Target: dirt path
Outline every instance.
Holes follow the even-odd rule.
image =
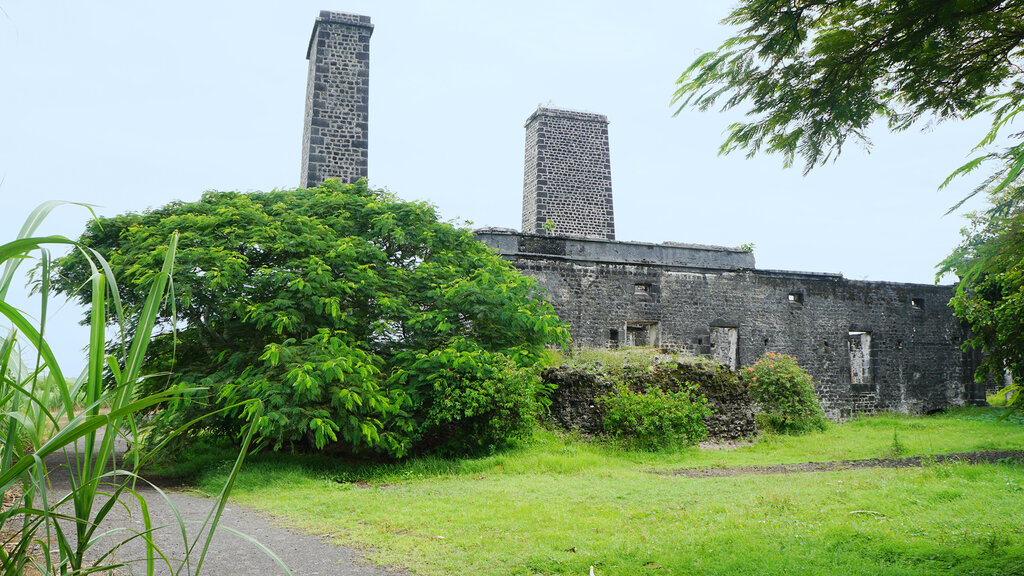
[[[724,468],[705,468],[683,469],[657,473],[666,475],[699,478],[727,477],[757,474],[782,474],[835,471],[870,468],[900,468],[919,467],[927,463],[938,463],[951,462],[972,464],[1000,462],[1006,460],[1024,461],[1024,451],[985,451],[954,453],[933,456],[884,459],[849,460],[825,462],[815,462],[766,466],[755,466]]]
[[[274,552],[296,576],[382,576],[409,575],[405,571],[391,570],[374,565],[362,558],[357,550],[332,544],[325,538],[288,529],[270,517],[230,503],[221,518],[221,526],[242,532]],[[168,558],[184,558],[187,549],[176,514],[180,514],[188,529],[189,538],[193,538],[212,508],[214,501],[182,490],[168,489],[166,498],[153,488],[139,486],[138,490],[146,499],[154,527],[164,526],[156,532],[157,544]],[[201,570],[201,576],[225,576],[243,574],[271,575],[284,573],[276,563],[251,542],[226,530],[218,530]],[[131,503],[124,507],[119,507],[116,515],[103,524],[106,529],[121,529],[109,538],[109,547],[144,529],[138,505]],[[142,542],[138,541],[117,548],[116,561],[128,563],[120,574],[145,574],[144,549]],[[47,459],[54,495],[67,494],[70,480],[64,456],[57,454]],[[163,575],[175,573],[186,575],[195,573],[194,564],[202,547],[201,541],[192,555],[192,568],[186,568],[179,562],[169,567],[158,563],[156,573]]]

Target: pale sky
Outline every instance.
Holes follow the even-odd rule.
[[[731,31],[719,24],[732,2],[579,2],[392,1],[346,0],[335,5],[303,0],[164,3],[0,0],[0,173],[0,243],[12,240],[32,207],[49,198],[94,203],[102,216],[198,199],[204,190],[266,190],[298,186],[307,66],[304,56],[313,22],[321,8],[369,15],[375,26],[371,44],[369,177],[371,186],[385,187],[404,199],[433,202],[445,219],[471,220],[473,226],[520,227],[525,119],[540,104],[608,115],[617,239],[629,241],[670,241],[731,246],[754,242],[758,268],[841,273],[852,279],[933,283],[934,267],[957,243],[964,218],[942,214],[974,186],[970,180],[936,191],[947,174],[964,162],[986,128],[983,122],[941,124],[925,132],[874,133],[871,153],[850,145],[836,163],[803,176],[799,168],[784,170],[780,157],[717,156],[717,149],[735,113],[685,111],[673,119],[670,103],[676,78],[699,53],[715,48]],[[68,372],[77,371],[88,334],[76,325],[81,313],[69,304],[51,318],[51,338]],[[41,231],[77,237],[89,213],[66,206]]]

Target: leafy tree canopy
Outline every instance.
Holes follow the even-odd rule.
[[[1024,380],[1024,221],[1020,199],[1008,200],[1009,193],[1002,193],[995,201],[996,206],[1004,206],[982,214],[974,213],[967,215],[971,224],[962,231],[963,241],[940,265],[940,270],[953,272],[961,278],[961,283],[950,303],[958,317],[968,322],[971,328],[968,344],[985,352],[977,376],[981,378],[988,374],[999,383],[1005,371],[1009,373],[1016,384],[1012,389],[1019,391]],[[1014,405],[1020,396],[1015,394]]]
[[[150,281],[159,270],[171,233],[179,231],[173,305],[161,311],[157,321],[162,330],[150,347],[149,362],[172,376],[147,381],[149,388],[196,388],[151,417],[158,437],[197,416],[255,397],[266,406],[258,424],[261,435],[276,446],[310,442],[318,447],[401,456],[412,450],[464,451],[499,443],[528,430],[546,397],[535,371],[548,345],[566,343],[569,333],[529,280],[463,230],[438,221],[434,209],[425,203],[401,201],[385,192],[330,181],[318,189],[263,193],[207,192],[198,203],[176,202],[155,210],[91,221],[80,242],[104,254],[121,284],[127,317],[138,315]],[[87,302],[92,297],[84,282],[93,272],[79,253],[58,261],[55,288]],[[247,408],[230,408],[208,425],[218,432],[237,433],[250,414]]]
[[[906,129],[923,116],[959,119],[990,111],[1002,122],[1018,111],[1024,92],[1024,3],[1019,0],[745,0],[723,23],[741,27],[740,33],[724,42],[717,50],[700,55],[680,77],[673,102],[683,108],[691,105],[705,111],[719,103],[724,110],[742,106],[754,120],[731,125],[721,149],[724,153],[744,148],[752,155],[762,150],[783,154],[788,166],[798,154],[805,162],[806,171],[835,157],[849,136],[869,145],[865,130],[875,119],[885,119],[892,130]]]
[[[875,120],[884,120],[891,131],[905,130],[924,117],[939,120],[989,116],[993,125],[975,149],[979,155],[954,171],[947,180],[988,165],[992,172],[970,196],[985,192],[993,203],[987,212],[971,215],[971,226],[963,230],[963,242],[939,267],[939,276],[951,271],[961,278],[953,306],[974,330],[971,344],[984,348],[985,361],[978,375],[1011,371],[1017,382],[1024,382],[1024,243],[1022,205],[1024,201],[1024,132],[1004,133],[1024,106],[1024,0],[744,0],[724,22],[741,30],[714,51],[700,55],[679,78],[673,101],[680,109],[740,108],[746,110],[751,120],[731,124],[720,150],[724,153],[745,149],[749,157],[761,151],[781,154],[787,167],[799,156],[806,172],[838,156],[848,137],[869,147],[866,130]]]

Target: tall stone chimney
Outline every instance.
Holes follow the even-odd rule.
[[[367,176],[369,51],[369,42],[373,29],[370,17],[340,12],[321,11],[314,25],[307,52],[309,68],[307,85],[300,187],[305,188],[318,186],[327,178],[336,178],[348,184]]]
[[[522,224],[523,233],[543,234],[615,240],[607,116],[566,110],[539,108],[527,119]]]

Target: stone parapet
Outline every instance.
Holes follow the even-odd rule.
[[[751,269],[755,268],[755,259],[751,252],[736,248],[691,244],[660,244],[523,234],[505,229],[482,228],[474,231],[478,239],[508,257],[520,257],[539,256],[598,263],[629,263],[639,265],[672,266],[733,270]]]

